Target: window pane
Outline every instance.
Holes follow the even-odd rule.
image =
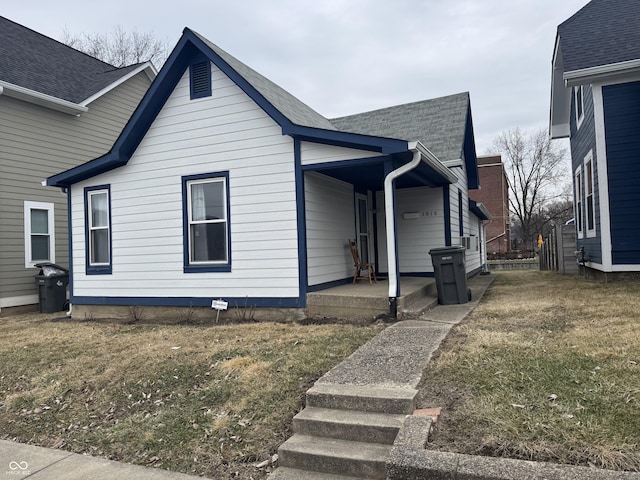
[[[91,255],[90,264],[109,264],[109,233],[108,229],[100,229],[98,230],[92,230],[90,234],[91,248]]]
[[[31,209],[31,233],[34,234],[45,234],[45,235],[49,233],[48,228],[48,210],[36,209]]]
[[[209,224],[195,224],[190,226],[191,244],[191,250],[190,254],[192,262],[221,261],[227,261],[227,246],[226,223],[211,223]]]
[[[192,221],[198,221],[222,219],[226,218],[224,203],[224,183],[219,181],[214,182],[191,184],[191,209]]]
[[[45,261],[50,259],[49,252],[49,235],[31,235],[31,249],[32,261]]]
[[[104,193],[91,194],[91,227],[108,227],[108,201],[107,194],[105,191]]]

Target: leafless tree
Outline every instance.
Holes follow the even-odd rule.
[[[493,145],[496,150],[502,154],[509,185],[509,202],[517,228],[515,230],[519,235],[523,244],[531,246],[540,226],[539,222],[541,213],[546,211],[552,203],[565,195],[560,189],[562,181],[566,180],[562,166],[566,160],[566,150],[557,143],[552,142],[546,130],[542,129],[528,135],[522,132],[518,127],[501,133],[494,141]]]
[[[98,33],[88,33],[72,34],[65,28],[60,39],[63,43],[112,65],[119,67],[150,61],[159,69],[166,60],[170,52],[170,46],[168,42],[157,38],[153,32],[126,31],[120,26],[116,26],[111,32],[102,34]]]

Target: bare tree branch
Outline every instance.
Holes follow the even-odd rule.
[[[116,67],[121,67],[150,61],[159,69],[165,61],[170,52],[170,46],[167,41],[158,39],[153,32],[147,32],[141,33],[136,30],[128,31],[118,25],[109,34],[89,33],[72,34],[65,27],[59,40],[63,43],[112,65]]]
[[[557,197],[556,191],[562,180],[562,165],[565,160],[566,151],[557,144],[551,141],[546,130],[542,129],[529,135],[525,135],[518,127],[501,133],[494,141],[494,148],[503,155],[510,193],[509,198],[510,207],[515,217],[517,227],[514,231],[525,245],[529,245],[534,235],[540,232],[546,223],[544,219],[548,218],[547,209]]]

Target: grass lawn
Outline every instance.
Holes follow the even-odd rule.
[[[421,407],[441,406],[443,411],[429,448],[465,453],[594,466],[619,470],[640,471],[640,282],[606,284],[587,281],[578,276],[563,276],[548,272],[499,272],[486,296],[471,316],[453,330],[433,362],[426,368],[420,399]]]
[[[0,322],[0,438],[105,457],[111,459],[217,478],[265,478],[267,468],[257,469],[256,464],[270,457],[290,434],[291,417],[301,408],[303,395],[316,379],[376,334],[382,327],[361,327],[346,325],[302,325],[263,323],[205,326],[128,325],[90,322],[52,321],[57,315],[37,315],[4,316]]]

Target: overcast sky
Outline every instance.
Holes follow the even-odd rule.
[[[502,131],[518,127],[528,132],[548,126],[551,64],[557,25],[578,11],[589,0],[207,0],[142,1],[134,0],[111,0],[104,2],[81,0],[26,0],[5,3],[0,10],[1,15],[53,38],[60,38],[65,29],[71,33],[107,33],[120,24],[125,30],[152,31],[158,38],[176,44],[184,27],[191,28],[281,86],[326,117],[330,118],[467,91],[470,91],[477,150],[479,154],[489,153],[492,140]]]

